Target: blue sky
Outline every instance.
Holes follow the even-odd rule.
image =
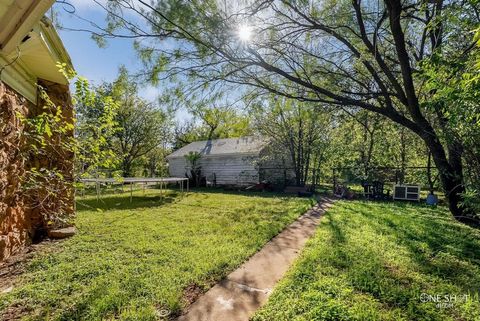
[[[89,33],[64,30],[59,30],[60,35],[64,44],[72,59],[73,64],[78,74],[87,78],[92,84],[99,84],[103,81],[112,81],[116,76],[120,65],[125,65],[129,71],[134,72],[140,70],[141,64],[133,48],[133,41],[129,39],[109,39],[106,48],[99,48]],[[92,0],[68,0],[75,6],[76,10],[75,14],[81,17],[92,21],[100,25],[105,25],[105,11]],[[59,14],[59,19],[62,26],[66,28],[79,29],[93,29],[88,23],[66,12],[61,4],[56,4],[55,8]],[[140,91],[141,96],[151,101],[155,100],[162,90],[148,85],[142,87]],[[179,114],[180,117],[186,116],[185,112]]]
[[[119,66],[125,65],[130,72],[134,73],[141,70],[142,64],[133,47],[133,39],[118,38],[108,39],[106,48],[100,48],[92,38],[90,33],[60,29],[59,32],[64,44],[72,59],[73,64],[78,74],[86,78],[92,83],[97,85],[104,81],[111,82],[116,78]],[[72,8],[58,3],[54,7],[59,16],[59,21],[62,27],[72,29],[83,29],[96,30],[89,22],[80,19],[82,18],[91,21],[100,26],[105,26],[106,11],[93,0],[65,0],[75,6],[75,15],[69,14],[65,9],[70,10]],[[162,93],[162,83],[158,88],[148,85],[140,85],[140,95],[150,101],[155,101],[158,96]],[[177,109],[176,119],[180,121],[185,120],[191,120],[192,116],[183,108]],[[227,94],[226,101],[233,100],[237,100],[240,91],[237,91]],[[105,3],[109,0],[95,0],[101,3]],[[133,15],[131,19],[136,19]],[[165,84],[166,87],[170,84]]]

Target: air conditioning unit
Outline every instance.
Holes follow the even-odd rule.
[[[396,200],[404,200],[419,201],[420,199],[420,186],[416,185],[394,185],[393,192],[393,199]]]

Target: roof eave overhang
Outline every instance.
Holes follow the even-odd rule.
[[[56,0],[44,0],[40,1],[36,0],[23,0],[21,1],[13,1],[4,15],[2,19],[0,19],[0,50],[6,55],[11,54],[24,38],[38,22],[53,4]]]
[[[47,17],[43,17],[38,19],[37,23],[30,27],[28,32],[29,38],[23,38],[12,53],[7,55],[4,50],[0,50],[0,64],[3,68],[0,80],[4,82],[28,100],[35,104],[37,97],[37,90],[36,83],[39,78],[62,84],[67,85],[69,81],[65,75],[59,71],[58,63],[65,64],[66,70],[73,70],[71,59],[54,27]],[[28,52],[27,56],[35,60],[26,59],[25,52]]]
[[[21,63],[16,63],[11,65],[8,67],[3,69],[0,80],[6,84],[29,101],[36,104],[37,96],[37,91],[36,82],[37,78],[29,72],[27,68]],[[0,66],[7,66],[10,62],[0,55]]]
[[[49,53],[50,57],[55,64],[60,63],[64,63],[67,70],[74,70],[74,68],[70,57],[58,33],[52,23],[47,17],[43,17],[38,25],[38,32],[43,40],[42,44]],[[68,84],[69,79],[67,79],[62,73],[62,75],[65,80],[65,84]]]

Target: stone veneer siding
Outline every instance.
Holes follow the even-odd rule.
[[[22,180],[27,170],[33,167],[58,168],[64,175],[67,181],[73,179],[73,153],[64,151],[55,146],[61,137],[52,137],[50,144],[43,154],[36,154],[33,150],[29,150],[29,145],[26,138],[24,126],[17,114],[29,117],[37,115],[43,111],[44,103],[39,99],[38,107],[31,103],[5,84],[0,81],[0,262],[34,241],[41,239],[46,233],[47,227],[41,207],[36,206],[39,201],[35,199],[35,195],[29,195],[22,188]],[[45,88],[51,100],[58,106],[62,107],[63,116],[70,122],[74,116],[68,86],[53,83],[45,81],[39,81],[40,85]],[[74,215],[74,190],[66,185],[57,195],[49,198],[47,206],[62,215]]]

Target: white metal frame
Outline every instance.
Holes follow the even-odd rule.
[[[100,188],[101,184],[122,184],[126,183],[130,184],[130,201],[132,201],[133,195],[133,184],[143,184],[143,188],[145,191],[145,186],[151,183],[160,184],[160,193],[161,195],[165,185],[165,189],[168,183],[180,183],[180,188],[181,192],[184,192],[185,187],[187,192],[189,192],[189,179],[187,178],[176,177],[162,178],[140,178],[129,177],[125,178],[94,178],[80,179],[80,182],[85,183],[95,183],[96,187],[97,197],[98,200],[100,197]],[[186,181],[186,186],[184,185]]]
[[[420,192],[421,190],[419,185],[401,184],[394,184],[393,187],[393,199],[396,200],[420,201]],[[396,188],[404,188],[405,192],[403,197],[397,197],[396,194]],[[414,198],[408,197],[408,195],[415,195],[416,197]],[[413,192],[412,189],[416,189]]]

